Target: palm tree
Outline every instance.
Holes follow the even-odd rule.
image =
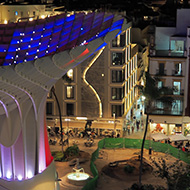
[[[146,97],[145,102],[147,118],[146,116],[146,122],[144,134],[141,147],[140,165],[139,168],[139,186],[141,187],[142,170],[143,164],[143,157],[144,145],[147,133],[149,121],[149,116],[151,112],[155,109],[153,105],[156,100],[162,101],[163,103],[168,102],[166,103],[172,105],[173,100],[174,99],[169,96],[166,96],[164,95],[171,94],[171,89],[168,87],[164,87],[160,89],[158,89],[156,84],[158,80],[158,79],[151,77],[149,73],[147,72],[145,72],[144,77],[145,85],[143,86],[139,86],[140,92],[141,90],[142,95]]]

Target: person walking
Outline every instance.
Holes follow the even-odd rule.
[[[128,135],[130,135],[130,125],[128,125],[127,128]]]
[[[137,130],[138,132],[139,129],[140,121],[137,120],[136,122]]]
[[[134,132],[134,126],[132,126],[132,135]]]

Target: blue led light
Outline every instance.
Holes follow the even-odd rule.
[[[56,19],[55,26],[63,25],[65,20],[65,18],[61,18],[57,20]]]
[[[69,22],[74,20],[75,19],[75,15],[70,15],[72,16],[66,17],[66,22]]]
[[[30,61],[46,55],[51,54],[57,51],[63,51],[71,48],[77,45],[84,45],[84,41],[87,43],[97,38],[105,36],[108,32],[119,29],[121,30],[124,18],[112,23],[115,15],[111,14],[105,17],[104,13],[93,13],[95,12],[85,15],[84,13],[80,13],[68,16],[64,14],[51,17],[41,20],[41,19],[33,21],[34,23],[31,25],[27,25],[27,22],[22,22],[15,24],[15,29],[12,37],[5,37],[6,44],[0,44],[0,52],[7,52],[1,55],[5,56],[1,59],[5,60],[3,66],[11,63],[17,64],[27,60]],[[96,50],[101,49],[102,45]]]
[[[109,15],[111,16],[106,16],[108,17],[104,18],[104,22],[109,21],[107,20],[112,20],[114,16],[115,15]]]
[[[99,37],[105,36],[109,31],[109,28],[106,29],[98,34],[98,38]]]
[[[120,19],[122,20],[119,20],[113,23],[111,29],[116,28],[118,28],[118,26],[122,26],[124,19]]]

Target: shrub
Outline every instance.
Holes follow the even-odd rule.
[[[66,158],[79,155],[79,149],[77,145],[75,143],[75,145],[68,147],[65,152],[65,158]]]
[[[130,165],[126,165],[124,168],[124,171],[127,173],[132,173],[135,168],[135,167]]]
[[[162,186],[155,186],[155,187],[151,184],[145,184],[141,186],[141,189],[137,183],[135,183],[129,188],[127,189],[130,190],[165,190],[167,189]]]
[[[54,151],[56,152],[52,152],[52,156],[53,156],[55,161],[63,161],[64,159],[64,153],[63,153],[59,151]]]
[[[151,184],[146,184],[142,185],[142,190],[155,190],[154,186]]]

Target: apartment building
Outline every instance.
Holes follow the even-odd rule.
[[[149,73],[154,77],[158,79],[157,86],[159,88],[168,87],[171,89],[166,96],[170,96],[173,100],[172,104],[169,105],[157,100],[154,104],[155,108],[151,116],[152,123],[151,124],[151,131],[161,130],[168,134],[185,133],[185,134],[189,133],[190,126],[189,111],[188,113],[189,107],[189,98],[188,100],[189,88],[188,86],[189,80],[189,33],[188,35],[189,30],[188,26],[190,22],[190,20],[188,16],[190,12],[190,9],[178,9],[177,12],[176,27],[159,27],[151,26],[150,29],[151,33],[150,40],[150,54]]]
[[[140,71],[143,65],[142,60],[148,58],[142,56],[149,51],[143,49],[143,53],[139,53],[139,47],[137,43],[132,43],[131,30],[132,30],[131,23],[128,23],[128,28],[114,39],[112,42],[108,43],[106,47],[101,49],[94,55],[76,67],[68,71],[66,76],[65,76],[55,84],[55,89],[59,100],[63,118],[63,126],[67,128],[69,120],[69,128],[84,128],[86,121],[92,121],[92,126],[90,127],[97,129],[98,134],[102,129],[111,129],[115,128],[122,133],[127,126],[127,122],[133,118],[134,112],[139,104],[139,99],[138,88],[135,86],[139,83]],[[47,118],[50,126],[54,125],[54,120],[59,127],[58,111],[56,103],[53,96],[47,98]],[[138,106],[139,110],[140,106]]]

